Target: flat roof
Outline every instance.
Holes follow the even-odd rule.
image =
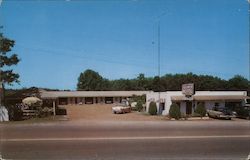
[[[250,99],[250,97],[242,95],[207,95],[209,96],[201,95],[194,95],[192,98],[192,100],[201,100],[199,101],[206,100],[237,100]],[[171,96],[171,100],[178,101],[188,100],[188,98],[184,96]]]
[[[64,98],[62,97],[129,97],[135,95],[143,95],[148,93],[150,91],[40,91],[41,97],[43,99]]]
[[[196,91],[194,95],[192,97],[188,98],[180,91],[169,91],[165,92],[161,92],[160,95],[161,99],[163,97],[169,97],[172,99],[170,100],[176,101],[195,100],[237,100],[250,99],[249,95],[248,97],[246,91]],[[149,92],[151,93],[147,94],[148,97],[158,97],[159,92]]]

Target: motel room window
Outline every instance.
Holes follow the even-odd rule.
[[[100,102],[103,102],[103,99],[105,98],[101,97],[100,100]]]
[[[80,101],[83,103],[83,97],[81,97]]]
[[[218,107],[219,107],[219,103],[217,102],[215,102],[215,106]]]

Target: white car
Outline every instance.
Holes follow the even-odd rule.
[[[127,113],[131,112],[131,107],[129,106],[121,105],[117,105],[114,107],[112,107],[112,111],[114,114],[118,114]]]

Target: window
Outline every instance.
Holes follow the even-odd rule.
[[[215,106],[218,107],[221,105],[217,102],[215,102]]]

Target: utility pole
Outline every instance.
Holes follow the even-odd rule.
[[[2,71],[0,66],[0,106],[2,106],[3,96],[3,88],[2,75]],[[3,36],[1,32],[0,34],[0,49],[2,47],[3,43]],[[4,27],[0,26],[0,30],[1,29]]]
[[[157,33],[158,37],[158,70],[159,84],[158,99],[158,110],[159,108],[158,114],[160,114],[160,105],[161,101],[160,100],[160,93],[161,95],[160,90],[161,75],[160,68],[161,70],[160,66],[160,62],[161,48],[161,40],[160,42],[161,38],[161,34],[160,30],[161,32],[160,23],[160,18],[166,14],[166,12],[164,12],[156,18],[158,18],[158,35]]]
[[[161,80],[160,75],[161,77],[160,72],[160,18],[158,21],[158,70],[159,84],[159,89],[158,94],[159,92],[158,97],[158,104],[159,102],[158,106],[159,110],[159,115],[160,113],[160,94],[161,90],[160,92],[160,87],[161,83],[160,85]]]

